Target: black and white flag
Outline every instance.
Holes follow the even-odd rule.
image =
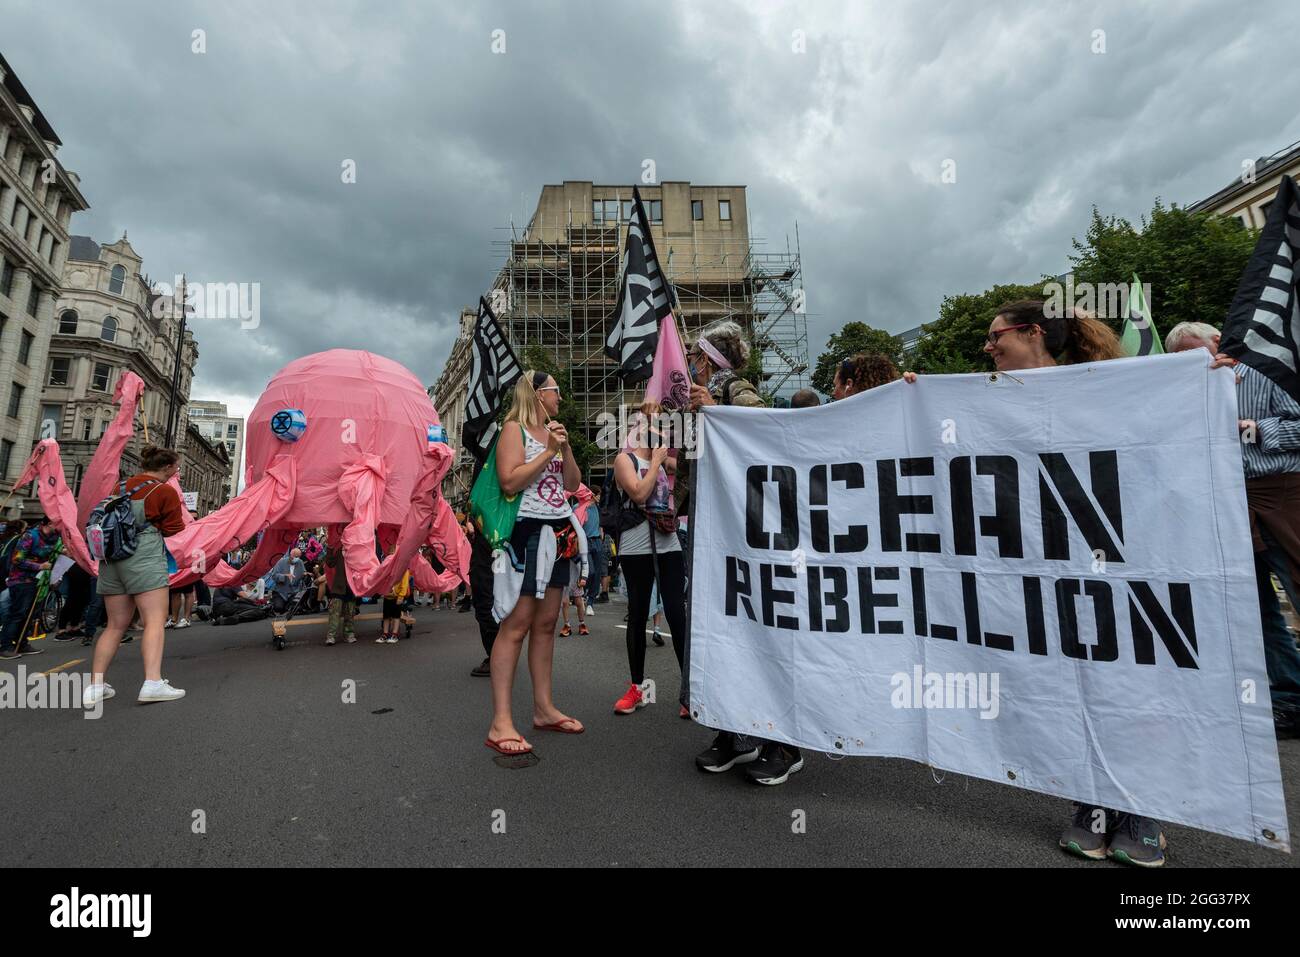
[[[501,393],[513,386],[522,373],[520,363],[486,300],[480,296],[480,308],[474,330],[471,348],[472,359],[461,444],[480,462],[488,455],[497,431],[496,419],[501,407]]]
[[[618,373],[628,386],[650,378],[657,346],[660,321],[670,313],[675,305],[675,296],[660,266],[639,191],[634,187],[631,217],[629,221],[617,311],[611,318],[611,327],[604,350],[607,357],[619,363]]]
[[[1251,259],[1244,273],[1222,329],[1220,350],[1267,375],[1300,402],[1300,298],[1297,287],[1297,260],[1300,256],[1300,190],[1290,175],[1284,175]]]

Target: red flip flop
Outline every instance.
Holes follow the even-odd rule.
[[[530,746],[525,749],[520,749],[512,750],[504,749],[501,745],[506,742],[515,742],[524,743],[522,738],[511,737],[493,740],[489,738],[484,741],[485,745],[503,755],[510,756],[528,754],[532,752],[532,747]]]
[[[580,734],[585,731],[585,727],[580,727],[576,729],[568,728],[563,726],[571,723],[578,724],[577,719],[570,718],[566,718],[560,721],[548,724],[539,724],[535,721],[533,726],[534,730],[538,730],[551,731],[566,734]]]

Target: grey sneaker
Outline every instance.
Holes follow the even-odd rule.
[[[1122,812],[1116,820],[1110,843],[1109,856],[1123,863],[1150,868],[1163,866],[1165,859],[1164,851],[1167,845],[1166,838],[1158,823],[1152,819]]]
[[[336,642],[334,635],[327,635],[324,644],[327,645],[334,645]]]
[[[1107,856],[1108,836],[1114,823],[1115,813],[1101,807],[1083,804],[1075,802],[1071,824],[1063,832],[1059,841],[1059,846],[1068,852],[1091,860],[1102,860]]]

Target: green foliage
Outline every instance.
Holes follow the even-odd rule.
[[[1220,326],[1258,237],[1234,218],[1191,212],[1175,205],[1168,208],[1157,198],[1150,214],[1137,227],[1120,217],[1103,217],[1095,208],[1084,240],[1073,240],[1074,253],[1070,258],[1076,290],[1086,283],[1096,289],[1110,284],[1131,283],[1134,274],[1151,287],[1150,307],[1156,328],[1164,333],[1180,321],[1200,321]],[[929,373],[984,371],[992,368],[982,349],[995,309],[1004,302],[1019,299],[1047,299],[1044,286],[1056,278],[1046,276],[1039,284],[1000,284],[982,293],[950,295],[943,300],[938,320],[925,326],[925,336],[906,360],[908,369]],[[1123,317],[1104,317],[1119,333]]]
[[[886,355],[901,367],[902,352],[899,338],[885,331],[870,326],[862,322],[854,321],[844,325],[839,332],[829,337],[826,349],[818,358],[811,380],[813,387],[827,396],[833,393],[835,372],[843,360],[859,353],[874,353]]]
[[[1198,321],[1220,326],[1232,301],[1241,276],[1253,250],[1258,236],[1235,218],[1188,211],[1175,205],[1167,207],[1157,198],[1149,217],[1143,217],[1139,230],[1122,217],[1102,217],[1095,207],[1084,241],[1074,240],[1075,255],[1070,256],[1076,285],[1085,282],[1094,284],[1131,282],[1134,273],[1151,288],[1150,307],[1153,321],[1162,334],[1181,321]],[[1118,332],[1121,323],[1111,322]]]
[[[519,358],[525,368],[545,372],[554,378],[561,391],[561,401],[556,419],[566,427],[571,447],[585,481],[591,464],[601,451],[586,434],[586,430],[592,425],[583,419],[580,408],[572,394],[570,369],[561,367],[559,360],[551,350],[536,344],[524,348]]]
[[[998,307],[1010,301],[1043,298],[1043,284],[1034,285],[1014,284],[997,285],[981,293],[946,296],[941,304],[939,320],[924,327],[925,336],[906,359],[908,367],[914,371],[926,373],[959,373],[992,370],[992,365],[983,350],[989,326]]]

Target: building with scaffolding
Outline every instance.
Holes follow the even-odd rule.
[[[639,402],[644,386],[624,390],[603,349],[618,299],[620,267],[632,205],[632,188],[566,180],[562,185],[544,185],[535,212],[522,230],[511,224],[508,236],[494,243],[504,261],[488,295],[503,326],[518,351],[535,344],[554,352],[561,366],[570,367],[573,394],[591,423],[603,412],[616,413],[620,403]],[[683,335],[689,338],[709,322],[729,317],[745,328],[762,359],[760,390],[769,396],[789,394],[807,384],[808,342],[798,237],[777,251],[750,234],[745,186],[698,186],[685,181],[639,186],[661,264],[676,291]]]

